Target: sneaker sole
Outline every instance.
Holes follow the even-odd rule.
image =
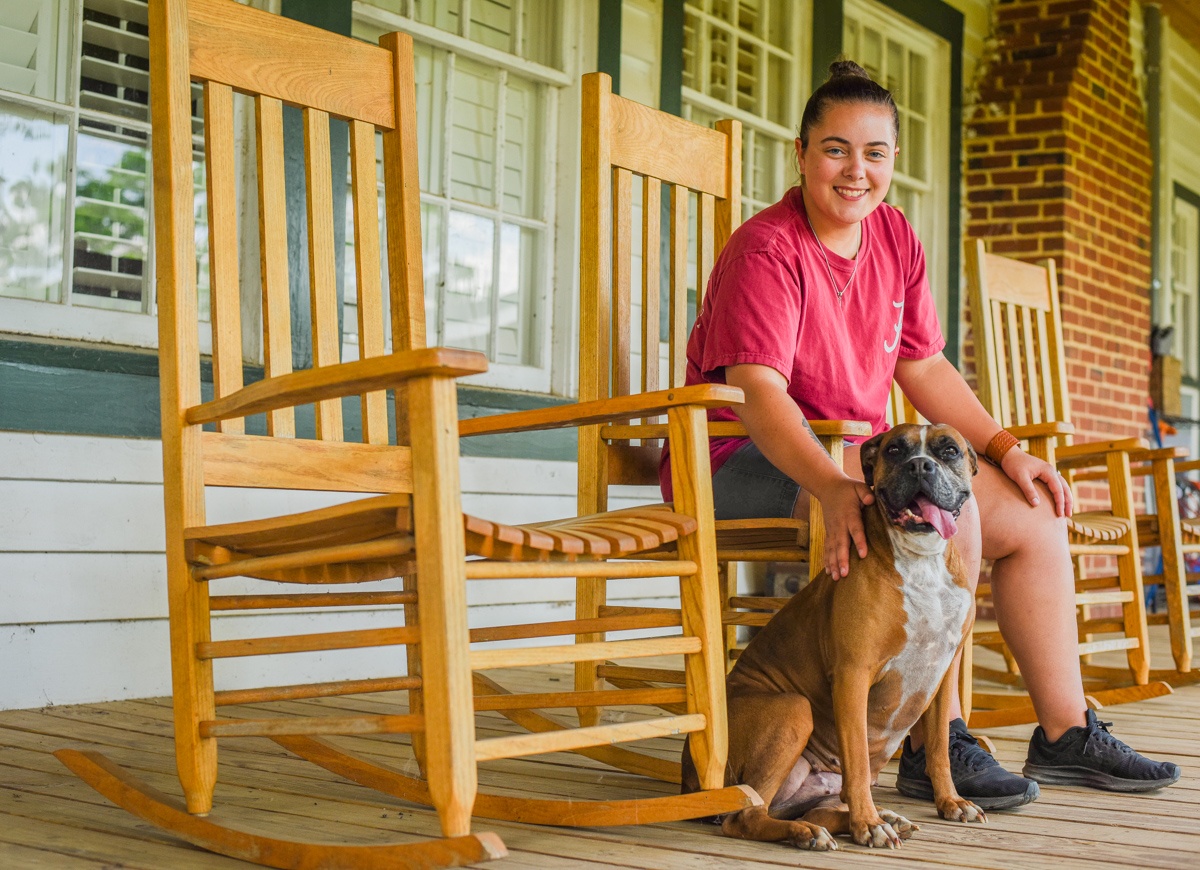
[[[1079,767],[1044,767],[1026,764],[1021,773],[1028,778],[1044,784],[1088,787],[1108,791],[1130,793],[1145,792],[1164,788],[1178,781],[1179,773],[1170,779],[1158,780],[1136,780],[1124,779],[1090,769]]]
[[[973,797],[961,795],[985,811],[1011,809],[1033,802],[1041,795],[1037,782],[1031,782],[1024,792],[1019,794],[984,797]],[[932,802],[934,798],[931,784],[927,782],[897,779],[896,787],[900,794],[909,798]]]

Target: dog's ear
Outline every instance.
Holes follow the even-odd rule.
[[[973,447],[968,442],[966,445],[967,453],[972,474],[972,476],[978,475],[978,463],[977,454]]]
[[[860,450],[860,463],[866,486],[873,488],[873,471],[881,444],[885,433],[880,433],[862,444]]]

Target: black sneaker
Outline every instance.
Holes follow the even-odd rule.
[[[960,796],[971,801],[985,811],[1014,808],[1035,801],[1040,793],[1038,783],[1007,771],[969,734],[965,723],[960,717],[950,722],[950,743],[949,752],[952,778]],[[896,784],[897,790],[908,797],[933,801],[933,787],[926,772],[924,747],[913,751],[909,738],[905,737]]]
[[[1041,783],[1084,786],[1116,792],[1140,792],[1158,789],[1175,783],[1180,777],[1180,766],[1170,762],[1156,762],[1142,756],[1108,731],[1112,723],[1100,722],[1090,708],[1086,713],[1086,725],[1069,728],[1056,742],[1049,742],[1042,728],[1038,727],[1031,738],[1027,759],[1023,769],[1025,775]]]

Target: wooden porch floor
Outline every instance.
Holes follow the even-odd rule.
[[[1185,772],[1176,786],[1150,795],[1126,796],[1047,786],[1038,802],[1016,811],[991,813],[988,824],[967,826],[938,820],[931,806],[907,800],[894,791],[895,761],[885,771],[876,790],[877,801],[919,823],[922,830],[899,851],[874,851],[842,841],[839,853],[813,854],[776,845],[726,840],[715,826],[689,822],[618,828],[559,829],[478,820],[474,829],[496,831],[508,845],[509,857],[483,865],[498,870],[525,868],[644,868],[656,870],[793,867],[861,868],[918,867],[1057,869],[1076,867],[1196,868],[1200,858],[1200,684],[1161,698],[1104,710],[1101,719],[1114,721],[1114,733],[1151,755],[1176,761]],[[164,792],[179,795],[173,764],[169,704],[161,699],[0,712],[0,868],[233,868],[251,865],[204,852],[164,835],[106,802],[59,764],[50,752],[61,747],[96,748]],[[224,741],[214,820],[276,836],[342,842],[387,842],[409,835],[420,839],[438,834],[433,812],[362,788],[297,759],[267,740]],[[616,772],[572,755],[487,763],[480,776],[482,788],[587,799],[673,793],[669,785]],[[1031,725],[986,731],[1009,770],[1020,770]],[[378,738],[345,739],[346,745],[392,764],[414,767],[407,744]],[[346,710],[379,710],[388,705],[386,696],[356,696],[335,702]],[[513,727],[491,714],[479,715],[481,733],[501,733]],[[677,758],[680,739],[649,741],[646,749]]]

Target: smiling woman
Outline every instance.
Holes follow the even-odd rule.
[[[862,510],[877,498],[863,478],[858,444],[847,445],[840,468],[812,435],[808,420],[865,420],[875,435],[887,429],[885,415],[893,379],[925,420],[953,425],[980,456],[1001,430],[942,352],[944,344],[927,278],[924,250],[902,212],[884,202],[891,184],[897,151],[898,110],[890,94],[853,61],[838,61],[807,103],[797,144],[802,184],[735,230],[718,259],[687,347],[687,383],[724,383],[743,389],[744,405],[710,411],[710,419],[740,419],[750,437],[710,440],[715,510],[718,520],[770,517],[808,518],[809,493],[820,502],[825,526],[825,569],[835,580],[846,577],[853,563],[869,554]],[[999,628],[1017,660],[1041,722],[1040,740],[1073,740],[1088,727],[1077,648],[1073,570],[1066,536],[1071,494],[1050,464],[1015,447],[978,470],[973,497],[963,505],[953,536],[974,585],[982,556],[993,560],[992,585]],[[952,753],[955,782],[961,794],[986,809],[1016,806],[1037,798],[1037,784],[1005,771],[978,749]],[[901,764],[900,790],[912,796],[932,796],[921,755],[909,747]],[[1130,752],[1142,787],[1162,787],[1178,778],[1178,768],[1157,765]],[[1035,767],[1038,776],[1074,776],[1071,782],[1113,789],[1112,771],[1093,770],[1084,776]],[[961,716],[955,696],[951,716]],[[962,725],[962,740],[975,746]]]

